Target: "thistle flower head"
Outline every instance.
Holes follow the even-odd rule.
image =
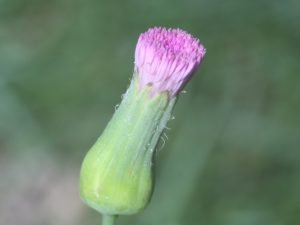
[[[169,29],[158,27],[148,29],[145,33],[140,34],[135,52],[135,71],[139,77],[141,87],[148,85],[152,85],[152,90],[154,94],[164,91],[168,91],[171,97],[176,96],[190,78],[192,74],[201,62],[205,54],[206,50],[199,40],[181,29]]]
[[[153,168],[153,156],[161,135],[170,117],[177,100],[176,96],[191,76],[202,60],[205,54],[205,50],[200,41],[184,31],[177,29],[153,28],[140,35],[135,52],[135,75],[122,101],[103,133],[86,155],[81,167],[80,178],[80,194],[83,200],[91,207],[104,214],[103,224],[112,224],[113,215],[120,215],[137,213],[147,205],[151,197],[154,183]]]

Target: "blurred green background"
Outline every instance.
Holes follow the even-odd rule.
[[[133,216],[121,217],[116,224],[123,225],[266,225],[291,225],[300,224],[300,67],[300,21],[299,17],[300,1],[294,0],[227,0],[147,0],[110,1],[92,0],[0,0],[0,225],[92,225],[101,224],[100,215],[87,207],[80,201],[78,193],[78,176],[81,162],[85,154],[105,127],[128,84],[133,70],[134,50],[138,35],[152,26],[180,27],[200,38],[207,49],[207,55],[200,69],[186,88],[187,93],[182,95],[174,113],[176,119],[169,122],[168,141],[164,148],[158,150],[156,173],[156,188],[151,202],[144,212]]]

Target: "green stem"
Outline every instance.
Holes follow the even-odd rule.
[[[104,214],[102,216],[102,225],[114,225],[115,220],[115,216],[114,215],[110,215]]]

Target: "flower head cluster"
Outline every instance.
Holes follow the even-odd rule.
[[[141,86],[150,84],[154,94],[164,91],[168,91],[171,97],[176,96],[190,78],[192,74],[201,62],[205,54],[206,50],[199,40],[181,29],[169,29],[158,27],[148,29],[145,33],[140,34],[135,52],[135,72],[138,74]]]

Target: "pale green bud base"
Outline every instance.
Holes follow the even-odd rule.
[[[144,208],[148,203],[152,193],[153,187],[152,162],[152,157],[161,134],[166,125],[177,98],[170,99],[168,92],[163,92],[152,96],[151,91],[151,86],[145,87],[141,89],[138,84],[138,76],[134,76],[129,88],[124,96],[122,101],[103,133],[87,154],[82,165],[80,177],[80,193],[83,200],[91,207],[105,215],[133,214]]]

